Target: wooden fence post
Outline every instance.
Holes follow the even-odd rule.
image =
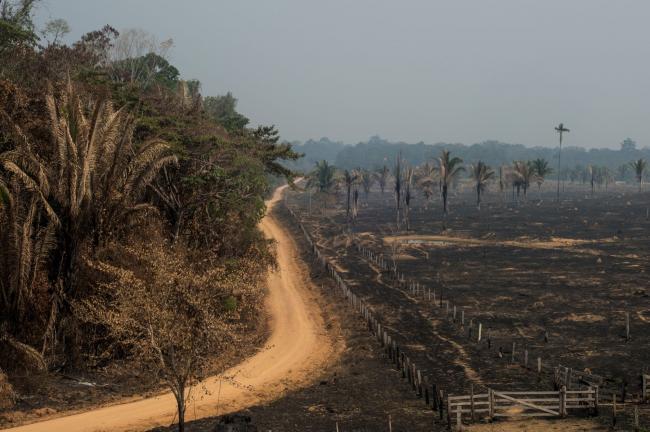
[[[473,384],[471,384],[470,389],[470,405],[471,421],[474,422],[475,420],[475,414],[474,395],[474,388]]]
[[[480,342],[481,341],[482,325],[483,324],[479,323],[478,328],[478,335],[477,342]]]
[[[430,406],[429,389],[428,380],[429,379],[425,376],[423,388],[424,390],[425,404],[428,408]]]
[[[524,350],[524,367],[527,368],[528,368],[528,349]]]
[[[612,425],[614,426],[616,425],[617,419],[616,420],[617,413],[616,392],[614,392],[612,396],[612,401],[613,399],[612,406]]]
[[[634,431],[637,432],[639,431],[639,420],[638,405],[634,405]]]
[[[439,417],[441,421],[443,419],[444,403],[444,392],[443,390],[439,390],[439,395],[438,399],[439,403],[438,407],[439,411]]]
[[[566,410],[566,386],[562,386],[559,396],[560,396],[560,415],[561,417],[565,417],[567,413]]]
[[[488,403],[489,415],[490,419],[494,418],[494,414],[495,409],[494,402],[494,395],[492,389],[488,389]]]
[[[433,383],[431,388],[432,404],[432,409],[436,412],[439,408],[439,394],[436,383]]]
[[[451,403],[448,397],[447,402],[447,421],[449,430],[451,430]],[[442,409],[441,412],[442,414]]]
[[[542,368],[542,362],[541,357],[538,357],[537,360],[537,370],[538,374],[541,374]]]

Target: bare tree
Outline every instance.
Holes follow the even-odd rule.
[[[144,375],[155,381],[162,380],[176,397],[179,431],[184,431],[186,405],[199,388],[198,383],[210,373],[211,360],[227,344],[237,343],[233,335],[235,328],[233,322],[242,306],[237,299],[249,296],[259,299],[259,282],[252,284],[246,271],[233,271],[219,266],[200,271],[188,271],[190,257],[184,257],[182,248],[178,248],[174,254],[165,253],[166,246],[146,244],[122,247],[121,254],[152,263],[146,276],[102,261],[89,263],[95,270],[103,274],[106,282],[99,285],[93,296],[75,302],[75,313],[90,324],[97,323],[116,343],[116,348],[129,352]],[[237,297],[231,295],[233,285],[238,287],[239,293]]]
[[[70,28],[66,20],[59,18],[47,22],[42,33],[47,38],[50,45],[57,45],[64,36],[70,32]]]
[[[129,29],[119,34],[109,53],[110,71],[114,80],[141,84],[145,87],[152,83],[155,76],[162,64],[161,59],[166,61],[169,51],[173,46],[173,39],[168,39],[160,43],[156,37],[140,29]]]
[[[561,169],[561,154],[563,138],[563,133],[571,131],[564,127],[563,123],[560,123],[555,129],[559,135],[559,146],[558,161],[557,194],[557,200],[559,203],[560,189],[560,176],[562,172]]]

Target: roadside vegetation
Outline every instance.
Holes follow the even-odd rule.
[[[177,398],[181,431],[189,386],[211,371],[214,357],[247,344],[247,336],[258,328],[264,275],[274,261],[272,247],[256,227],[265,213],[264,199],[278,176],[291,180],[293,173],[280,162],[299,158],[289,144],[282,143],[274,126],[248,127],[248,119],[237,111],[233,94],[203,97],[199,80],[187,79],[165,57],[173,41],[160,42],[141,30],[118,31],[109,26],[87,34],[71,45],[61,43],[69,29],[64,20],[55,20],[38,30],[32,22],[35,1],[0,1],[0,241],[0,377],[3,407],[10,407],[24,399],[37,377],[54,372],[83,376],[116,364],[148,379],[153,387],[166,383]]]

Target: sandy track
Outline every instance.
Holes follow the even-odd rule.
[[[333,350],[331,341],[327,335],[318,305],[311,297],[307,287],[310,282],[293,240],[272,216],[266,216],[261,223],[261,228],[266,236],[277,241],[278,270],[269,274],[268,283],[267,309],[270,315],[271,336],[262,350],[242,363],[218,376],[209,378],[197,386],[193,392],[195,399],[188,404],[187,420],[227,413],[277,398],[287,391],[309,383],[330,359]],[[175,400],[171,393],[165,393],[158,396],[96,409],[14,428],[8,430],[18,432],[40,432],[139,431],[162,425],[168,425],[175,420]],[[267,203],[269,210],[280,201],[283,188],[279,188]]]

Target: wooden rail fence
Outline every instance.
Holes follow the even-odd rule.
[[[475,421],[479,418],[517,417],[565,417],[570,410],[591,410],[596,414],[598,407],[598,393],[597,388],[591,388],[584,390],[568,390],[564,386],[558,391],[519,391],[513,392],[499,391],[488,388],[486,393],[463,395],[449,395],[447,399],[447,417],[450,428],[454,419],[457,425],[461,424],[464,418]]]

